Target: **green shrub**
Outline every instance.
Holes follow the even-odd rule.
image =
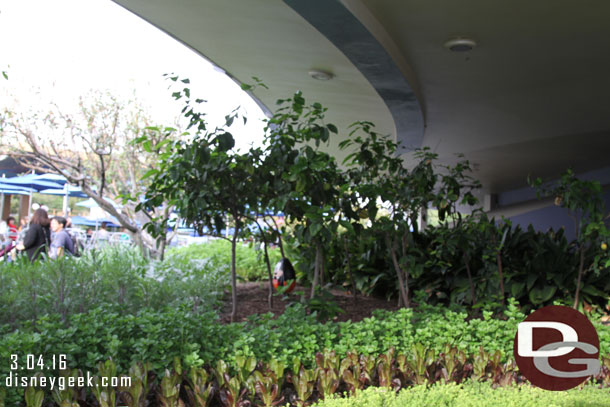
[[[511,305],[505,315],[505,319],[492,319],[488,313],[484,319],[465,320],[466,314],[434,306],[427,307],[416,313],[411,310],[377,311],[374,316],[360,322],[320,323],[299,304],[295,304],[274,320],[269,314],[251,317],[248,322],[221,325],[213,312],[194,312],[192,305],[186,303],[178,306],[171,305],[159,310],[145,309],[132,314],[122,314],[118,305],[93,308],[86,313],[69,315],[64,323],[59,315],[41,317],[38,321],[23,325],[17,332],[9,325],[0,326],[0,363],[6,363],[9,353],[24,352],[52,354],[67,353],[74,365],[83,368],[93,368],[98,361],[112,356],[121,369],[136,361],[148,361],[160,368],[167,365],[175,356],[182,358],[197,358],[206,363],[214,364],[221,358],[232,364],[236,356],[244,356],[266,361],[276,359],[290,366],[296,357],[308,368],[315,365],[315,353],[334,349],[342,359],[349,352],[375,356],[387,352],[392,346],[398,354],[411,353],[415,344],[420,343],[437,354],[444,351],[446,345],[454,346],[468,355],[476,355],[481,347],[488,352],[500,351],[502,364],[512,358],[512,347],[517,324],[526,317]],[[600,339],[602,356],[610,357],[610,327],[595,323]]]
[[[213,264],[208,261],[193,259],[170,259],[164,262],[149,261],[143,258],[137,249],[126,247],[108,247],[101,250],[89,250],[81,258],[63,257],[57,260],[31,263],[24,258],[16,262],[0,265],[0,323],[17,327],[47,315],[59,315],[64,322],[71,314],[81,314],[112,303],[114,310],[121,314],[133,314],[144,308],[160,310],[169,306],[176,307],[188,303],[195,310],[209,311],[217,304],[228,285],[229,270],[227,265]]]
[[[274,319],[268,314],[251,317],[248,322],[221,325],[215,312],[194,312],[192,304],[183,303],[177,306],[169,305],[160,310],[144,309],[132,314],[124,314],[118,305],[99,307],[77,314],[68,314],[64,322],[59,314],[43,316],[14,330],[10,325],[0,326],[0,384],[8,373],[11,354],[28,354],[42,355],[48,361],[53,355],[66,354],[69,367],[77,367],[85,371],[95,371],[98,362],[112,358],[120,375],[136,362],[146,361],[157,374],[161,376],[176,356],[187,366],[216,366],[219,360],[227,361],[233,375],[239,359],[250,358],[263,362],[274,360],[291,369],[296,359],[307,369],[316,369],[316,354],[335,350],[338,358],[345,359],[352,350],[379,363],[379,355],[388,354],[389,348],[396,348],[394,367],[399,366],[398,355],[404,355],[413,361],[419,348],[433,353],[432,359],[425,362],[428,371],[437,372],[428,377],[424,371],[401,379],[403,387],[412,382],[420,383],[436,376],[443,363],[441,352],[448,355],[448,345],[464,352],[467,362],[476,365],[483,363],[483,370],[475,368],[471,373],[482,378],[486,368],[490,381],[497,370],[490,364],[494,351],[498,352],[498,361],[509,375],[514,367],[503,364],[512,360],[512,343],[517,323],[525,317],[511,304],[502,319],[493,319],[487,311],[482,319],[466,320],[466,313],[437,306],[423,307],[419,310],[377,311],[374,316],[360,322],[320,323],[299,304],[289,307],[285,313]],[[602,356],[610,357],[610,327],[596,324],[600,339]],[[467,375],[463,360],[453,378],[459,380]],[[480,346],[487,352],[481,353]]]
[[[169,250],[169,256],[174,258],[193,259],[206,259],[216,266],[227,266],[231,264],[231,246],[230,242],[223,239],[216,239],[207,243],[199,244],[194,244]],[[238,244],[236,251],[236,272],[239,278],[246,281],[259,281],[268,279],[268,274],[264,258],[264,252],[254,244]],[[269,248],[268,251],[272,270],[276,263],[282,258],[279,249],[275,248]]]
[[[491,230],[495,228],[502,237],[501,226],[490,220],[482,220],[461,231],[447,227],[430,227],[420,231],[413,240],[409,258],[410,277],[409,282],[411,293],[420,294],[415,303],[471,305],[471,294],[467,271],[471,271],[477,305],[494,304],[500,309],[497,257],[488,254],[492,248],[488,237],[478,229]],[[508,230],[502,251],[505,296],[516,298],[522,306],[528,309],[536,309],[559,300],[572,305],[578,275],[579,259],[575,252],[575,244],[567,239],[563,230],[542,232],[535,230],[531,224],[528,228],[504,226]],[[373,228],[364,228],[356,241],[349,242],[350,268],[358,291],[367,294],[373,293],[396,298],[398,293],[397,280],[383,234]],[[326,279],[351,291],[351,283],[346,264],[345,234],[340,230],[325,247],[325,261]],[[610,297],[610,268],[606,267],[594,272],[587,272],[582,277],[581,308],[583,301],[601,310],[606,306]],[[287,251],[297,270],[300,281],[304,284],[311,281],[311,271],[315,257],[313,247],[289,236],[285,236]],[[584,252],[585,264],[593,264],[599,245],[594,243]],[[471,243],[468,258],[468,270],[465,259],[465,244],[457,239],[458,232]]]
[[[382,388],[369,388],[352,397],[328,399],[314,405],[318,407],[437,407],[441,406],[462,407],[494,407],[500,405],[508,407],[537,407],[542,406],[565,407],[599,407],[610,406],[610,388],[600,389],[594,386],[586,386],[581,390],[575,389],[564,392],[552,392],[525,385],[521,386],[492,388],[489,383],[469,382],[461,385],[451,384],[439,384],[428,387],[423,385],[401,390],[398,394],[391,390]]]

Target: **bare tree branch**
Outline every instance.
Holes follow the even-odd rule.
[[[132,142],[142,135],[144,128],[149,125],[150,120],[140,106],[133,101],[120,102],[111,95],[99,93],[88,99],[80,98],[80,114],[66,113],[54,104],[46,115],[38,112],[18,113],[5,108],[0,114],[1,124],[0,153],[9,155],[26,167],[44,173],[52,172],[63,176],[72,184],[80,186],[82,191],[119,222],[121,226],[134,235],[139,244],[143,244],[153,251],[160,245],[141,227],[145,222],[157,219],[167,220],[172,210],[166,204],[149,212],[135,210],[139,194],[143,192],[146,183],[141,180],[142,175],[157,163],[156,151],[148,152]],[[122,195],[132,197],[125,202],[121,210],[106,200],[105,195],[114,200]],[[171,137],[173,133],[165,132],[159,138]]]

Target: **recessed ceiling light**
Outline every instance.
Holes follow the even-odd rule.
[[[470,51],[477,46],[475,41],[468,38],[464,38],[458,37],[449,40],[445,42],[444,46],[451,51],[456,52],[465,52]]]
[[[326,81],[331,79],[335,76],[331,73],[326,71],[314,69],[309,71],[309,75],[314,79],[324,81]]]

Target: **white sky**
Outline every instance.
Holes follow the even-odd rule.
[[[43,106],[51,100],[66,109],[74,109],[79,96],[87,94],[91,89],[109,89],[113,94],[127,96],[134,92],[159,124],[172,124],[173,118],[179,115],[182,105],[172,99],[168,81],[163,79],[163,74],[173,72],[191,80],[192,95],[206,100],[210,123],[220,124],[225,115],[238,106],[242,106],[248,119],[247,127],[233,131],[238,145],[244,147],[262,137],[263,114],[254,101],[231,80],[204,59],[162,32],[109,0],[0,0],[0,70],[8,70],[9,81],[0,80],[0,105],[12,104],[15,97],[19,100],[19,105]]]

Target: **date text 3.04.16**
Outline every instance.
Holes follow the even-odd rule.
[[[15,353],[10,355],[11,362],[10,369],[14,371],[21,370],[62,370],[66,369],[66,354],[53,355],[50,357],[45,358],[41,355],[28,354],[21,357]]]

